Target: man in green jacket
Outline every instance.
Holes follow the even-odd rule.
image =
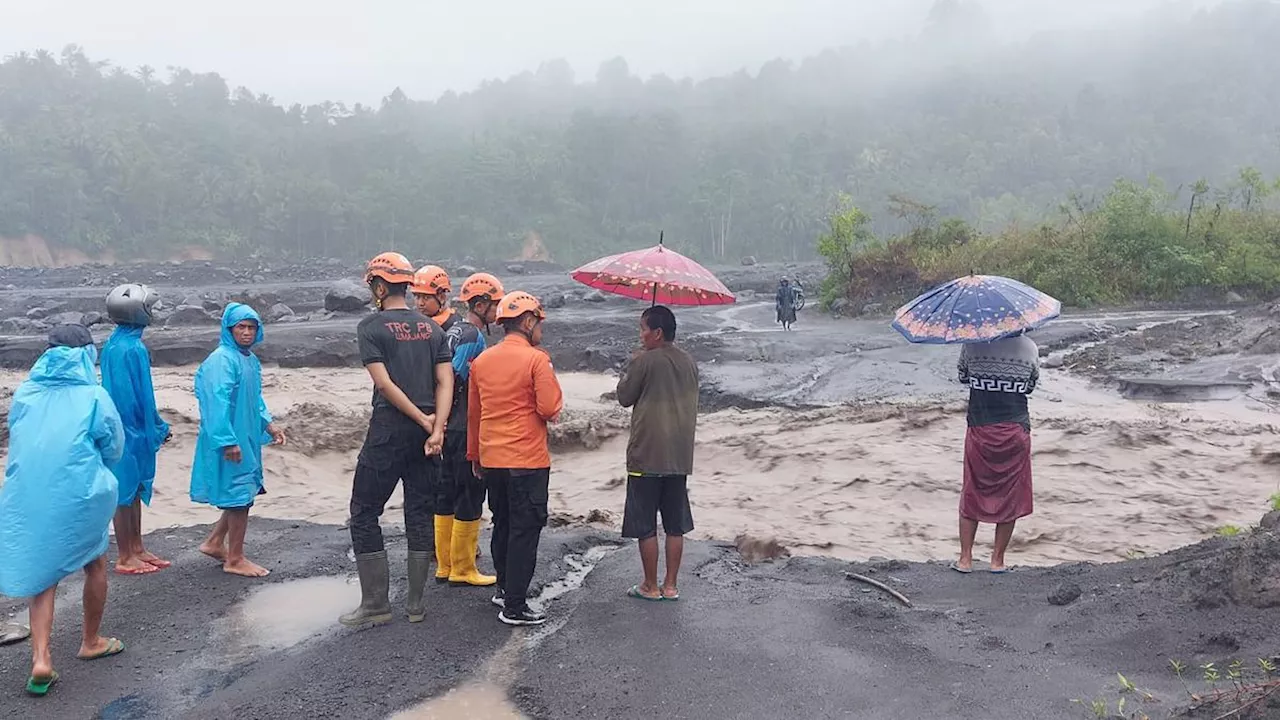
[[[675,345],[676,319],[670,309],[657,305],[643,312],[640,323],[640,337],[643,349],[637,352],[619,381],[616,394],[621,405],[633,409],[627,455],[628,482],[622,536],[637,539],[645,580],[628,591],[628,596],[654,601],[679,599],[677,579],[683,552],[683,536],[694,528],[687,490],[687,478],[692,472],[699,387],[697,365],[690,355]],[[666,574],[661,587],[657,581],[658,558],[657,517],[660,512],[666,540]]]

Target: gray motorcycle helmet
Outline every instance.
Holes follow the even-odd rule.
[[[154,309],[159,299],[159,294],[147,286],[139,284],[125,284],[117,287],[110,292],[106,300],[108,317],[115,323],[142,326],[147,326],[152,322]]]

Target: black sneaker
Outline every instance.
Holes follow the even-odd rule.
[[[505,608],[505,591],[500,587],[498,587],[495,592],[491,600],[492,604],[501,608]]]
[[[536,626],[545,623],[547,619],[545,615],[539,614],[527,608],[520,611],[516,611],[505,609],[499,613],[499,620],[506,624],[514,626]]]

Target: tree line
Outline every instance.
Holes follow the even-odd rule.
[[[287,107],[212,73],[112,66],[77,49],[15,53],[0,63],[0,235],[38,234],[53,243],[123,256],[154,256],[195,244],[217,253],[356,258],[391,246],[421,258],[510,258],[530,232],[539,233],[557,260],[568,261],[653,244],[664,229],[669,243],[705,261],[814,258],[816,238],[844,195],[868,211],[877,234],[905,232],[910,222],[890,211],[905,199],[986,230],[1053,219],[1064,196],[1104,192],[1117,178],[1161,177],[1174,187],[1233,180],[1236,168],[1249,164],[1269,175],[1280,171],[1280,93],[1273,92],[1272,49],[1280,45],[1280,5],[1259,0],[1237,0],[1203,12],[1167,7],[1130,26],[1002,43],[987,33],[975,3],[940,0],[927,25],[914,38],[826,50],[800,62],[773,60],[757,70],[701,81],[636,77],[621,58],[603,64],[593,80],[581,83],[563,60],[465,92],[417,102],[395,89],[376,107],[331,102]]]

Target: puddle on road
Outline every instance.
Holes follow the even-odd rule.
[[[472,682],[390,716],[390,720],[526,720],[526,716],[508,699],[506,692],[518,674],[517,665],[523,648],[531,647],[564,624],[566,617],[553,617],[553,621],[543,627],[513,630],[510,638],[488,660]],[[544,586],[539,595],[528,602],[533,607],[542,611],[554,600],[580,587],[602,558],[621,547],[616,545],[601,545],[590,548],[582,554],[569,554],[564,559],[570,570],[563,577]]]
[[[525,716],[508,700],[504,691],[496,685],[486,682],[480,682],[449,690],[443,695],[393,715],[390,720],[525,720]]]
[[[227,616],[230,632],[236,636],[243,645],[251,645],[267,649],[281,649],[293,646],[309,638],[339,627],[337,618],[360,602],[359,588],[354,579],[346,576],[320,576],[267,585],[254,590],[250,595],[231,609]]]

